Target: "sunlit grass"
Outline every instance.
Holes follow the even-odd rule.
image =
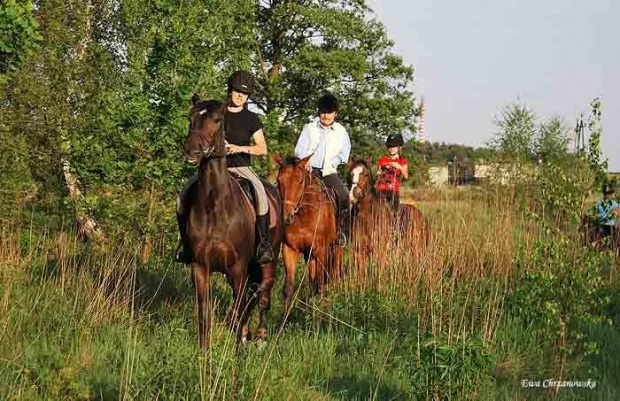
[[[251,343],[235,351],[234,337],[223,322],[231,295],[223,275],[214,275],[215,310],[211,350],[204,355],[198,351],[195,307],[189,270],[171,262],[170,255],[175,244],[155,235],[150,258],[143,264],[141,243],[118,239],[105,249],[92,249],[78,241],[74,233],[3,227],[0,245],[0,399],[181,399],[224,400],[235,399],[348,400],[437,398],[510,399],[517,397],[546,397],[548,393],[523,390],[518,382],[525,378],[540,378],[553,371],[553,349],[541,349],[533,322],[517,320],[507,312],[506,297],[518,283],[515,257],[528,254],[540,236],[536,226],[515,208],[506,207],[509,197],[481,200],[478,194],[459,193],[457,200],[450,194],[415,203],[428,217],[433,236],[425,253],[410,252],[414,246],[382,240],[362,266],[349,251],[345,256],[344,277],[330,285],[325,299],[311,298],[307,282],[302,284],[287,326],[281,329],[281,271],[274,291],[268,325],[269,337],[267,348]],[[594,377],[610,381],[617,366],[618,330],[612,326],[591,328],[594,337],[615,342],[587,360],[573,361],[584,374],[600,365]],[[605,382],[591,395],[618,395],[618,385]],[[567,398],[579,399],[584,393],[566,393]],[[389,232],[387,224],[376,232]]]

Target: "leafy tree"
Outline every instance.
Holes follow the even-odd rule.
[[[226,77],[236,69],[249,67],[253,38],[251,29],[253,10],[250,3],[242,0],[192,1],[170,1],[144,2],[140,0],[122,0],[114,21],[118,29],[114,41],[122,44],[123,51],[114,57],[118,64],[115,69],[122,77],[117,88],[110,82],[103,86],[99,97],[89,112],[92,117],[85,130],[89,135],[79,135],[79,154],[75,155],[79,162],[80,174],[86,177],[94,184],[118,186],[134,189],[147,189],[153,184],[169,197],[178,190],[186,167],[182,152],[182,145],[187,133],[187,117],[191,96],[195,92],[205,97],[224,98]],[[104,113],[96,113],[103,107]]]
[[[543,161],[553,160],[558,161],[565,159],[568,155],[568,145],[570,141],[568,135],[567,128],[559,117],[553,117],[547,122],[540,123],[535,139],[534,146],[535,157]]]
[[[536,133],[536,117],[533,111],[523,104],[515,103],[507,106],[503,109],[501,117],[496,120],[498,131],[491,145],[503,158],[524,160],[531,159],[533,155],[533,145]]]
[[[17,69],[25,60],[28,55],[37,44],[41,37],[37,31],[38,25],[33,16],[33,6],[32,1],[3,0],[2,8],[0,6],[0,84],[6,82],[8,73]]]
[[[601,148],[602,133],[601,118],[601,111],[602,105],[600,99],[596,98],[590,103],[591,115],[588,122],[588,129],[590,133],[588,140],[588,148],[586,157],[589,166],[595,176],[595,182],[597,187],[600,188],[607,182],[608,163],[607,159],[603,159]]]
[[[413,80],[413,69],[404,64],[402,59],[391,52],[393,44],[380,22],[370,18],[371,12],[365,0],[256,0],[257,36],[256,55],[254,62],[261,88],[256,97],[256,105],[267,115],[269,146],[277,151],[290,153],[302,125],[316,113],[316,100],[324,91],[332,91],[341,98],[341,120],[349,128],[355,153],[360,154],[368,150],[373,137],[383,137],[392,132],[414,131],[414,119],[416,112],[413,95],[409,88]]]
[[[15,72],[4,89],[6,101],[1,104],[0,113],[8,131],[15,137],[16,142],[26,144],[30,174],[39,185],[39,199],[53,210],[58,210],[60,197],[67,194],[67,186],[63,186],[63,160],[70,168],[71,135],[82,123],[84,114],[81,107],[85,98],[81,85],[84,81],[83,71],[86,65],[86,54],[93,25],[89,23],[93,8],[79,1],[39,0],[34,13],[43,40],[39,50],[31,55],[21,69]]]
[[[131,225],[144,234],[146,220],[166,224],[165,220],[150,218],[153,200],[163,200],[161,213],[171,219],[174,195],[190,172],[182,157],[182,144],[187,132],[187,112],[194,91],[205,97],[224,98],[227,75],[238,69],[252,69],[258,75],[259,89],[252,102],[263,112],[270,149],[290,153],[302,124],[315,113],[315,100],[326,90],[335,91],[342,99],[342,120],[350,128],[356,154],[382,151],[382,135],[413,129],[415,111],[412,92],[408,91],[414,72],[391,52],[392,43],[380,23],[372,19],[365,1],[274,1],[269,4],[245,0],[159,0],[147,3],[141,0],[116,0],[112,2],[65,0],[38,0],[32,11],[41,32],[42,48],[27,59],[5,87],[0,107],[1,135],[18,137],[11,155],[29,153],[18,165],[38,186],[38,200],[51,211],[66,210],[79,218],[89,215],[100,221]]]

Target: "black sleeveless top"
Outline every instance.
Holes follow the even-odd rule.
[[[240,146],[247,146],[251,145],[251,139],[254,133],[263,127],[262,123],[258,115],[244,108],[242,111],[235,113],[228,111],[225,115],[225,125],[226,139],[228,143]],[[251,165],[251,155],[247,153],[232,154],[227,156],[227,163],[228,167],[239,167]]]

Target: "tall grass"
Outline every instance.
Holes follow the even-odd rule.
[[[281,329],[281,279],[274,291],[267,348],[250,343],[236,353],[234,339],[224,321],[231,295],[224,277],[216,274],[212,283],[215,307],[211,350],[204,355],[198,351],[195,307],[189,269],[173,264],[170,257],[174,245],[163,235],[152,235],[150,257],[144,258],[141,242],[118,238],[102,250],[82,244],[72,232],[34,228],[2,227],[0,242],[0,399],[192,399],[211,400],[248,399],[332,400],[528,398],[550,396],[548,392],[520,388],[520,379],[544,379],[558,363],[551,339],[549,350],[540,347],[548,341],[541,316],[529,299],[514,301],[519,289],[540,289],[522,281],[526,271],[540,267],[541,258],[534,257],[544,235],[527,216],[511,206],[510,195],[480,197],[476,194],[458,194],[458,199],[445,195],[418,204],[428,218],[433,233],[427,249],[421,253],[414,243],[390,237],[390,223],[376,227],[373,252],[361,262],[352,252],[345,252],[344,274],[339,281],[330,284],[325,299],[312,298],[307,284],[302,283],[287,327]],[[620,335],[615,327],[589,320],[582,333],[598,346],[599,354],[576,351],[563,360],[572,365],[571,374],[587,374],[605,381],[608,369],[617,365],[605,351],[617,352]],[[589,393],[566,390],[561,396],[577,399],[597,395],[620,395],[618,384],[602,385]],[[610,320],[615,318],[615,301],[605,310]],[[515,305],[531,308],[531,315],[518,313]],[[605,345],[601,339],[602,333],[616,345]]]

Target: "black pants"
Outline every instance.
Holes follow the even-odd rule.
[[[380,199],[386,202],[395,210],[397,210],[399,206],[400,202],[399,201],[399,192],[393,191],[379,191],[379,195]]]
[[[314,169],[313,174],[321,179],[324,183],[334,194],[336,198],[336,202],[339,210],[346,209],[348,210],[349,204],[349,200],[348,191],[344,184],[340,178],[337,174],[331,174],[326,176],[322,176],[319,170]]]
[[[337,174],[331,174],[323,177],[320,169],[313,169],[313,174],[322,180],[328,189],[333,193],[336,198],[337,212],[340,227],[344,230],[346,236],[348,236],[350,223],[349,202],[349,196],[348,191],[341,179]]]

